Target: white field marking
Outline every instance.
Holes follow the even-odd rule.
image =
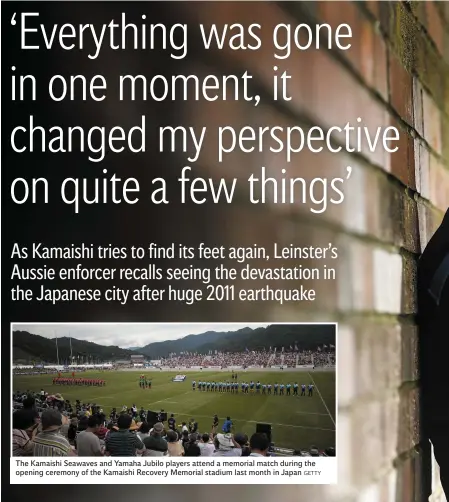
[[[150,406],[159,403],[164,402],[168,402],[168,401],[173,398],[168,398],[164,399],[152,402],[147,404],[147,406]],[[191,393],[191,391],[189,391],[182,394],[180,394],[174,397],[185,395]]]
[[[325,408],[331,420],[334,425],[335,428],[336,426],[336,424],[331,414],[329,409],[324,400],[319,389],[309,371],[308,373],[309,377],[311,380]]]
[[[116,396],[99,396],[95,398],[90,398],[89,400],[79,401],[84,402],[94,403],[97,404],[96,398],[97,399],[107,400],[112,399],[116,399]]]
[[[335,429],[324,428],[309,426],[294,425],[290,424],[275,423],[271,423],[271,425],[283,427],[298,428],[302,429],[317,430],[335,432]],[[188,416],[198,418],[209,418],[212,420],[213,417],[206,415],[198,415],[193,411],[185,412],[181,412],[170,410],[170,413],[172,413],[176,416]],[[233,422],[255,423],[259,423],[259,421],[242,419],[232,419]],[[160,400],[156,402],[161,402]],[[268,421],[264,423],[269,423]]]
[[[335,429],[322,428],[310,426],[304,426],[287,424],[277,423],[271,423],[271,425],[285,427],[308,429],[327,431],[332,431],[334,433]],[[203,418],[209,418],[212,420],[213,417],[202,415],[195,414],[195,412],[183,413],[179,412],[171,411],[174,415],[183,416],[189,416],[193,415],[194,417]],[[258,421],[242,419],[232,419],[232,422],[258,423],[260,422]],[[265,422],[268,423],[270,422]]]

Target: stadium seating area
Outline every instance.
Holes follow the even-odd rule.
[[[267,435],[255,432],[251,436],[235,431],[230,418],[215,420],[211,430],[200,431],[197,423],[193,418],[190,423],[184,422],[177,424],[174,415],[169,417],[134,407],[126,408],[118,412],[114,408],[108,418],[99,407],[92,403],[83,404],[78,400],[74,403],[60,398],[58,394],[51,396],[19,392],[15,392],[13,396],[14,411],[13,416],[12,447],[13,456],[159,456],[204,456],[219,457],[226,456],[239,457],[253,454],[266,456],[287,455],[272,447]],[[307,450],[291,451],[290,455],[315,456],[335,456],[335,448],[330,448],[320,452],[313,444]],[[115,433],[120,429],[129,429],[128,436]],[[48,441],[50,436],[52,441],[50,447]]]
[[[214,367],[229,368],[237,366],[245,368],[250,367],[259,367],[282,366],[286,368],[293,368],[299,365],[309,365],[322,366],[335,365],[335,348],[326,348],[313,351],[300,351],[290,350],[282,352],[258,351],[228,352],[211,355],[202,355],[198,354],[177,356],[173,356],[161,360],[161,366],[169,368],[188,367]]]
[[[160,362],[161,367],[176,369],[181,367],[185,368],[200,367],[206,368],[211,367],[229,368],[234,367],[241,367],[246,368],[253,367],[257,367],[261,368],[275,366],[281,366],[285,368],[293,368],[299,365],[314,365],[315,367],[322,366],[335,365],[335,348],[326,348],[313,351],[300,351],[292,350],[273,352],[264,350],[260,351],[253,351],[247,350],[239,352],[231,352],[219,353],[211,355],[198,354],[178,355],[173,355],[167,358],[162,358]],[[13,374],[18,375],[45,374],[52,374],[62,372],[80,372],[86,370],[86,366],[58,368],[46,366],[44,367],[30,367],[17,367],[13,369]],[[101,369],[108,370],[114,370],[118,367],[114,364],[109,367]],[[133,363],[128,365],[122,365],[119,367],[124,367],[133,368]]]

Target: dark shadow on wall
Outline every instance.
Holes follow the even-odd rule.
[[[16,242],[23,246],[36,242],[49,246],[89,243],[100,245],[147,247],[153,242],[161,246],[180,243],[192,246],[204,241],[207,245],[222,244],[221,240],[239,221],[227,221],[227,204],[181,204],[178,179],[181,169],[187,162],[183,154],[159,153],[157,130],[160,126],[185,125],[183,104],[170,101],[158,102],[148,101],[120,102],[116,91],[118,75],[161,74],[167,77],[180,72],[179,62],[171,58],[167,51],[114,51],[104,48],[97,60],[91,61],[86,56],[89,46],[82,52],[55,52],[50,59],[44,52],[18,51],[16,42],[12,49],[3,52],[5,67],[16,65],[22,73],[35,75],[38,83],[38,101],[11,107],[9,78],[4,85],[4,115],[10,124],[4,124],[3,185],[8,187],[16,177],[44,177],[49,181],[50,203],[14,205],[9,196],[3,198],[3,221],[7,231],[4,237],[4,249],[11,249]],[[145,115],[148,134],[146,140],[146,154],[136,155],[129,153],[109,155],[99,164],[88,162],[85,154],[13,154],[6,136],[14,126],[26,124],[31,113],[35,124],[48,128],[54,125],[64,127],[80,125],[87,129],[97,125],[111,127],[121,125],[126,129],[141,123],[141,115]],[[200,314],[203,320],[217,319],[217,308],[196,305],[189,307],[180,301],[175,307],[167,301],[155,303],[129,302],[124,306],[103,302],[60,304],[56,306],[45,303],[24,308],[22,303],[10,301],[5,309],[13,319],[46,321],[125,321],[197,319]],[[92,197],[93,179],[113,176],[123,179],[134,177],[140,182],[140,202],[135,205],[100,204],[83,207],[77,215],[60,198],[60,185],[67,176],[86,179]],[[67,101],[56,103],[45,96],[44,84],[55,74],[104,75],[108,81],[107,98],[101,103]],[[143,11],[147,17],[147,22],[171,24],[185,22],[173,3],[156,2],[145,4],[128,2],[126,6],[127,21],[140,24]],[[86,22],[86,14],[73,4],[44,4],[39,9],[41,20],[49,24],[67,22]],[[123,8],[121,3],[90,2],[88,21],[99,25],[120,18]],[[166,179],[169,204],[154,205],[150,200],[154,178]],[[186,72],[195,73],[195,60],[197,56],[193,47],[189,47],[189,56],[181,63]],[[99,287],[94,281],[78,281],[71,284],[74,289]],[[143,282],[115,281],[115,287],[139,288]],[[2,38],[17,36],[14,26],[6,25]],[[162,282],[150,280],[144,283],[149,289],[166,287]],[[5,19],[11,18],[15,7],[6,5],[3,10]],[[68,287],[61,281],[46,282],[47,287],[58,288]],[[115,268],[117,261],[105,260],[95,265]],[[227,305],[220,305],[221,320],[227,320]],[[9,252],[3,254],[5,269],[10,267]],[[135,267],[135,262],[122,260],[120,266]],[[152,262],[157,266],[164,266],[164,260]],[[32,266],[31,261],[23,260],[23,265]],[[182,261],[178,260],[171,264],[179,267]],[[28,4],[21,4],[21,10],[25,11]],[[142,269],[150,263],[144,260]],[[55,266],[65,266],[61,260]]]

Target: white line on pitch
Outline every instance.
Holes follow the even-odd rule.
[[[336,424],[331,414],[329,409],[324,400],[319,389],[310,373],[308,371],[308,374],[315,387],[320,398],[331,420],[334,425],[335,428],[336,426]]]
[[[328,416],[328,413],[319,413],[311,412],[307,412],[297,411],[299,412],[294,412],[298,414],[311,415],[324,416]]]

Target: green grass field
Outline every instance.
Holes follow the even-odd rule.
[[[52,384],[53,375],[22,375],[13,377],[13,390],[29,391],[40,391],[42,388],[49,393],[61,393],[64,399],[77,400],[99,404],[107,414],[113,406],[120,410],[125,405],[130,406],[134,404],[139,408],[143,406],[145,410],[159,411],[163,409],[168,413],[174,413],[178,424],[193,418],[199,423],[199,431],[210,432],[213,414],[218,414],[221,426],[225,417],[230,415],[234,423],[234,432],[244,432],[249,435],[255,432],[256,422],[270,423],[272,427],[272,438],[276,446],[297,449],[307,449],[313,444],[320,448],[335,446],[335,371],[290,372],[286,371],[274,372],[239,371],[239,381],[259,380],[263,383],[315,383],[314,397],[259,395],[192,391],[192,380],[222,381],[230,378],[232,372],[187,372],[186,382],[176,383],[170,381],[177,372],[145,372],[147,376],[152,379],[152,390],[141,389],[138,384],[140,372],[130,371],[117,372],[89,372],[76,374],[81,377],[106,379],[106,387],[65,387]]]

